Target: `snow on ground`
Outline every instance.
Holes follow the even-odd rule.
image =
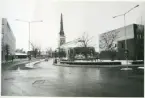
[[[121,62],[122,66],[123,65],[129,64],[130,65],[132,61],[133,63],[133,60],[127,60],[129,61],[123,60],[113,60],[115,61],[107,60],[96,60],[96,62]],[[75,60],[75,62],[95,62],[95,60],[91,60],[93,61],[89,60],[88,61],[86,60]],[[142,61],[140,60],[139,60],[137,61]]]
[[[144,69],[144,67],[138,67],[138,69]]]
[[[25,65],[25,67],[33,68],[35,64],[36,64],[40,62],[45,60],[43,59],[41,59],[41,60],[33,62],[31,62]]]

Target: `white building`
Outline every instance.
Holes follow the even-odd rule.
[[[1,49],[2,55],[2,60],[5,60],[6,51],[4,50],[6,50],[5,47],[7,44],[9,47],[9,55],[15,55],[16,44],[16,40],[14,35],[8,22],[6,18],[2,18],[1,23],[1,34],[2,42],[1,40],[2,44],[1,43],[2,47],[2,51]]]

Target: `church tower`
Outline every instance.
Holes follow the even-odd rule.
[[[62,14],[61,12],[61,17],[60,26],[59,39],[59,46],[58,44],[59,47],[63,44],[65,43],[65,36],[63,28],[63,19]]]

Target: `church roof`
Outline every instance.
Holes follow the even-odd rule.
[[[81,47],[80,43],[77,41],[80,39],[75,39],[75,40],[67,42],[60,46],[60,48],[70,48],[73,47],[71,48],[76,47]]]

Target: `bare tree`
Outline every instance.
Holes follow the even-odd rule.
[[[41,46],[39,46],[35,44],[30,42],[30,44],[31,44],[34,57],[35,57],[35,59],[38,54],[40,57],[41,53]]]
[[[114,30],[103,34],[102,36],[101,34],[101,37],[99,41],[100,41],[99,44],[100,49],[107,50],[111,50],[111,51],[115,49],[116,45],[115,47],[114,43],[118,35],[118,33],[119,31]]]
[[[40,57],[41,53],[41,46],[40,45],[36,47],[38,50],[38,54]]]
[[[119,31],[114,30],[106,33],[105,33],[102,35],[101,36],[99,42],[100,40],[99,45],[100,49],[104,50],[104,52],[107,52],[111,59],[114,60],[114,58],[116,55],[116,49],[115,51],[116,45],[114,45],[116,38],[117,40],[118,34]],[[103,51],[102,52],[103,54]]]
[[[50,50],[50,48],[46,48],[46,55],[49,56]]]
[[[93,37],[94,36],[90,37],[89,36],[85,31],[82,36],[78,39],[78,43],[79,42],[81,47],[84,47],[85,50],[88,50],[90,48],[86,48],[92,46],[91,43]],[[83,52],[83,53],[86,59],[88,59],[88,53],[90,52],[87,51]]]
[[[87,47],[91,46],[90,43],[92,40],[93,36],[91,37],[90,38],[86,32],[84,32],[82,36],[79,38],[78,42],[82,44],[79,45],[83,47]]]

